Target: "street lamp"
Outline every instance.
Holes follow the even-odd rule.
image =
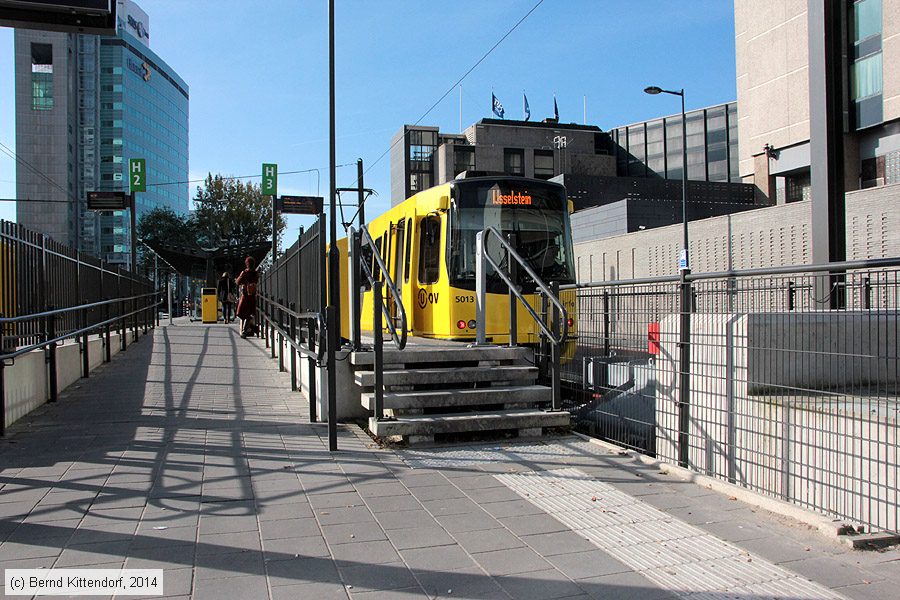
[[[657,86],[649,86],[644,89],[645,94],[656,95],[662,93],[680,96],[681,100],[683,161],[682,169],[682,201],[683,235],[683,247],[681,259],[679,267],[683,276],[690,273],[690,266],[688,258],[689,239],[688,232],[687,199],[687,147],[685,103],[684,89],[677,91],[663,89]]]
[[[692,297],[691,285],[688,279],[690,272],[688,257],[689,240],[688,233],[687,200],[687,145],[684,88],[679,91],[665,90],[655,85],[644,88],[645,93],[656,95],[663,93],[680,96],[682,108],[682,135],[683,157],[682,191],[683,233],[683,248],[679,266],[681,275],[680,292],[679,362],[678,375],[679,400],[678,405],[678,419],[679,425],[678,444],[679,466],[688,467],[690,458],[690,407],[691,341],[690,337],[691,325]]]

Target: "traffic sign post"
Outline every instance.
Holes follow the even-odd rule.
[[[272,206],[272,258],[273,266],[277,255],[277,225],[278,217],[277,194],[277,164],[269,163],[262,163],[262,171],[261,194],[271,196]]]
[[[133,158],[129,160],[129,185],[131,193],[130,213],[131,235],[131,272],[136,273],[137,260],[136,203],[136,192],[146,192],[146,160],[142,158]]]

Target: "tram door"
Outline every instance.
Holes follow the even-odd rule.
[[[394,251],[392,256],[391,273],[391,278],[398,290],[402,290],[404,256],[406,223],[406,219],[401,219],[397,224],[391,226],[391,247]],[[389,310],[395,326],[398,324],[397,318],[398,318],[396,303],[396,299],[389,292],[385,291],[389,298],[388,303]]]

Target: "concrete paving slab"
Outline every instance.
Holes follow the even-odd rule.
[[[217,598],[413,598],[417,597],[496,598],[640,598],[660,600],[707,593],[709,580],[732,582],[733,593],[744,597],[785,596],[772,586],[777,574],[792,598],[884,598],[900,584],[900,553],[859,553],[831,543],[791,521],[779,518],[573,437],[401,451],[379,449],[364,433],[350,425],[339,426],[339,453],[327,452],[327,427],[303,422],[309,412],[303,395],[290,392],[288,374],[280,373],[260,340],[240,340],[232,327],[179,324],[158,329],[60,397],[62,401],[39,411],[10,432],[15,445],[0,441],[0,559],[6,569],[84,564],[166,569],[166,597]],[[562,488],[541,492],[520,487],[511,479],[565,472],[567,468],[580,471],[558,480]],[[741,583],[749,563],[751,576],[771,578],[762,584]],[[638,507],[653,518],[626,527]],[[664,567],[651,547],[680,561]],[[646,560],[646,569],[638,571],[624,560]],[[721,551],[723,563],[711,563],[707,553]]]

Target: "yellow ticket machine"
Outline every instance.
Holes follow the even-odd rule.
[[[202,288],[201,293],[202,301],[201,312],[201,316],[203,324],[210,323],[216,323],[218,319],[218,302],[217,289],[212,287],[208,288]]]

